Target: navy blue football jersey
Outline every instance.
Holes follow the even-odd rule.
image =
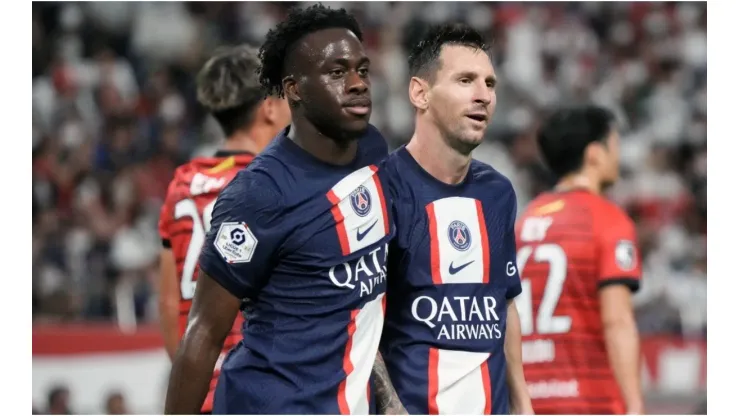
[[[391,244],[388,271],[393,278],[389,281],[385,332],[380,347],[395,387],[403,403],[411,414],[508,414],[509,409],[504,350],[508,301],[522,292],[516,265],[515,236],[516,197],[510,181],[488,165],[474,160],[464,181],[457,185],[449,185],[435,179],[416,162],[403,146],[389,156],[383,167],[388,177],[394,202],[393,213],[397,227],[397,236]]]
[[[216,391],[213,412],[217,414],[368,414],[373,408],[370,378],[382,331],[384,319],[388,243],[396,232],[390,213],[390,195],[377,167],[388,152],[384,139],[373,126],[360,141],[357,157],[349,166],[336,166],[320,162],[288,138],[286,129],[221,192],[213,210],[212,225],[200,258],[201,269],[239,299],[245,299],[246,321],[242,330],[244,338],[225,359]]]

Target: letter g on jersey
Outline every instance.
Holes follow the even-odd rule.
[[[226,222],[221,224],[217,235],[214,241],[214,246],[227,263],[245,263],[251,261],[258,241],[246,224],[242,222]]]

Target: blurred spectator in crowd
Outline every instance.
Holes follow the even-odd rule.
[[[131,414],[127,409],[123,395],[119,392],[115,391],[109,394],[106,399],[105,403],[106,415],[120,415]]]
[[[332,4],[349,8],[362,23],[372,63],[374,109],[372,119],[394,148],[408,140],[414,118],[407,97],[406,51],[428,24],[445,20],[465,20],[493,39],[493,55],[498,78],[496,112],[485,142],[474,155],[512,178],[521,207],[553,182],[542,165],[533,138],[540,117],[554,106],[591,100],[618,113],[623,131],[623,178],[610,195],[630,212],[638,227],[645,267],[644,288],[635,298],[641,330],[703,337],[706,331],[706,201],[707,43],[705,3],[601,2],[573,3],[346,2]],[[155,3],[97,2],[93,3],[34,3],[32,24],[33,84],[33,313],[36,320],[115,320],[125,328],[156,319],[152,288],[157,264],[156,217],[174,168],[192,156],[212,153],[223,134],[196,104],[193,77],[198,67],[216,46],[245,42],[257,44],[293,3],[217,2]]]
[[[46,413],[53,415],[71,415],[72,413],[69,407],[69,390],[63,386],[59,386],[51,389],[48,396],[47,409]]]

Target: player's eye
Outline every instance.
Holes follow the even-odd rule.
[[[467,77],[462,77],[459,82],[463,83],[464,84],[469,84],[473,81],[471,79]]]
[[[330,75],[334,78],[341,78],[344,74],[345,73],[344,69],[340,69],[338,68],[330,71]]]
[[[369,68],[365,67],[363,67],[357,70],[358,74],[362,77],[365,77],[369,75]]]

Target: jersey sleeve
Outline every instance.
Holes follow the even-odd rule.
[[[163,248],[171,248],[171,228],[174,222],[174,209],[173,192],[176,182],[176,178],[170,182],[165,200],[160,210],[160,213],[158,225],[158,230],[161,240]]]
[[[241,299],[255,297],[266,282],[272,270],[285,234],[285,227],[281,222],[279,193],[273,188],[272,182],[264,180],[260,174],[248,171],[242,171],[221,191],[213,210],[211,228],[207,235],[201,254],[199,264],[203,271],[235,296]]]
[[[506,295],[506,299],[513,299],[521,293],[522,289],[520,277],[516,259],[516,235],[515,230],[516,224],[517,204],[516,195],[512,185],[509,205],[508,222],[504,240],[504,254],[506,261],[507,290]]]
[[[621,210],[615,209],[616,212],[608,213],[602,217],[601,226],[597,231],[597,239],[599,246],[598,273],[598,282],[600,288],[612,284],[626,284],[633,292],[639,289],[642,272],[641,260],[638,250],[637,237],[634,224],[628,216]]]

